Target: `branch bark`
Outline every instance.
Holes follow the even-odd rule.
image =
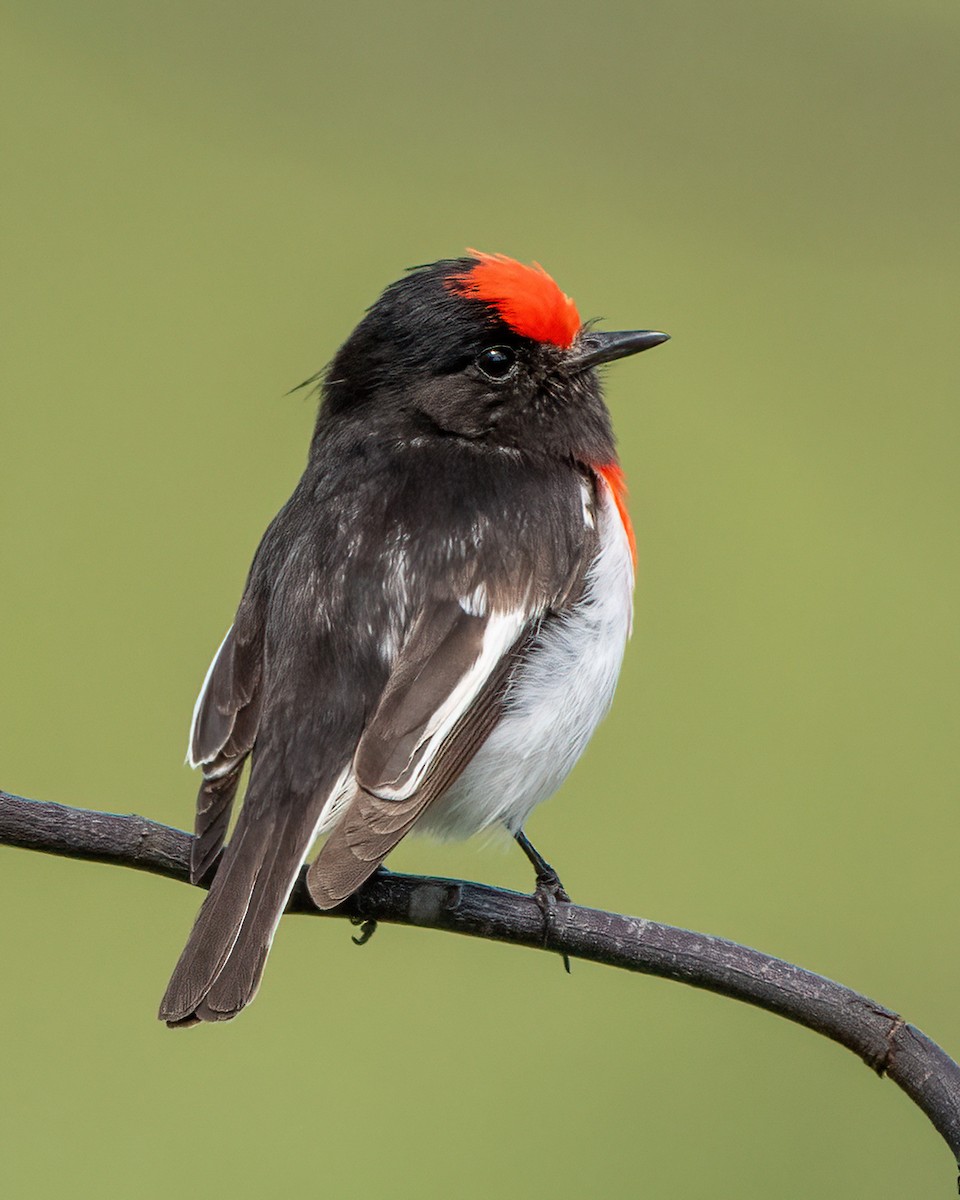
[[[853,1051],[872,1069],[896,1082],[929,1118],[960,1162],[960,1068],[941,1048],[896,1013],[843,986],[790,963],[727,940],[642,919],[569,904],[557,904],[550,921],[532,897],[465,881],[387,874],[375,877],[344,905],[323,914],[312,905],[301,877],[286,911],[349,918],[355,923],[384,922],[441,930],[531,947],[678,981],[749,1003],[812,1029]],[[64,856],[126,866],[187,882],[191,835],[135,815],[117,815],[25,799],[0,791],[0,843]]]

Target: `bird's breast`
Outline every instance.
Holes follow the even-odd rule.
[[[534,807],[558,788],[584,750],[594,730],[610,707],[631,625],[634,573],[630,541],[611,487],[603,481],[597,507],[597,549],[586,574],[583,595],[567,611],[545,618],[534,646],[518,666],[508,688],[503,716],[458,780],[430,807],[418,823],[417,830],[443,838],[467,837],[483,829],[504,823],[512,832],[520,829]]]

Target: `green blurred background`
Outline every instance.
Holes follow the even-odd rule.
[[[637,623],[615,709],[562,793],[529,826],[579,901],[727,935],[836,978],[896,1008],[955,1053],[960,1049],[960,891],[956,883],[958,663],[958,61],[960,12],[954,2],[571,4],[106,3],[7,3],[2,20],[3,276],[0,786],[30,796],[190,823],[196,781],[181,763],[193,697],[230,618],[260,534],[299,476],[314,415],[312,399],[283,393],[325,363],[379,290],[407,267],[477,246],[543,262],[589,317],[672,332],[670,346],[609,370],[608,393],[629,478],[640,553]],[[6,1196],[391,1196],[920,1197],[954,1194],[951,1157],[917,1109],[843,1050],[769,1015],[673,984],[576,963],[568,979],[553,956],[388,927],[360,952],[342,922],[284,921],[258,1002],[233,1025],[170,1034],[153,1014],[200,899],[191,889],[136,873],[2,850],[1,1172]],[[391,865],[529,887],[518,852],[409,843]]]

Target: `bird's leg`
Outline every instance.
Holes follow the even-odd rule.
[[[556,906],[558,902],[570,903],[570,897],[564,888],[556,871],[540,854],[521,830],[514,834],[517,843],[536,871],[536,885],[534,897],[544,915],[544,944],[549,945],[550,936],[556,929]],[[567,953],[562,953],[565,970],[570,974],[570,962]]]
[[[570,898],[563,886],[556,871],[535,848],[521,829],[514,836],[517,843],[536,871],[536,892],[549,894],[556,901],[570,902]]]

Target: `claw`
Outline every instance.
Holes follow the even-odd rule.
[[[367,919],[355,917],[351,919],[351,924],[360,928],[360,932],[359,936],[351,936],[352,942],[358,946],[363,946],[370,940],[376,931],[379,923],[373,919]]]
[[[351,917],[351,924],[360,928],[360,936],[350,936],[353,943],[358,946],[363,946],[371,939],[378,927],[378,922],[374,919],[359,917]],[[376,869],[370,879],[375,879],[388,877],[392,873],[381,864]]]

